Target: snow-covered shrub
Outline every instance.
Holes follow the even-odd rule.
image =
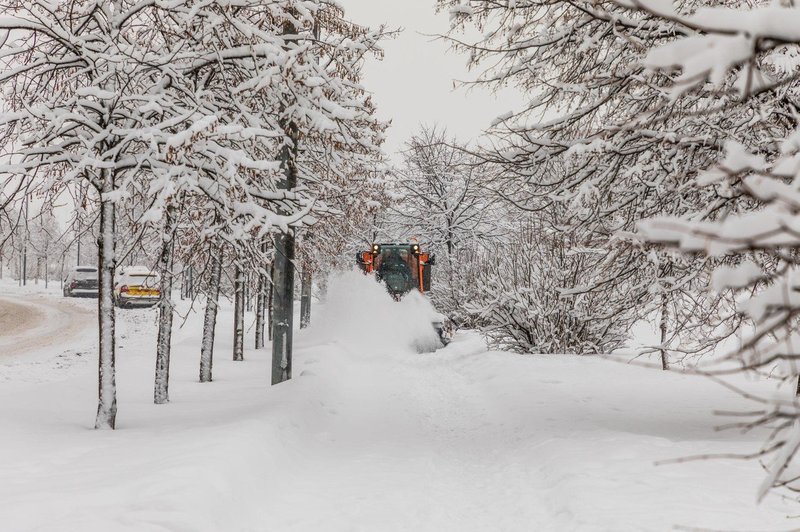
[[[593,250],[580,248],[575,241],[556,229],[534,218],[530,218],[519,226],[509,240],[483,253],[472,282],[475,293],[472,299],[465,300],[463,304],[474,320],[495,346],[523,353],[570,353],[575,354],[604,353],[619,347],[624,340],[630,319],[627,315],[609,313],[607,296],[592,292],[570,295],[568,288],[585,284],[592,270],[590,266],[595,259]]]

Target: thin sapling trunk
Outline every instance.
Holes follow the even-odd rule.
[[[300,317],[300,328],[305,328],[309,326],[311,318],[312,278],[312,272],[310,268],[306,267],[302,271],[301,282]]]
[[[244,276],[242,267],[236,263],[234,287],[234,333],[233,356],[233,361],[243,361],[244,313]]]
[[[209,287],[205,311],[200,362],[200,382],[212,382],[212,376],[213,354],[218,304],[222,266],[222,257],[223,249],[218,245],[212,245],[211,249],[210,258],[212,262],[211,267],[211,274],[209,282]]]
[[[161,297],[159,303],[159,322],[156,351],[156,363],[154,389],[154,404],[163,404],[169,401],[168,389],[172,325],[173,319],[173,303],[171,299],[173,283],[173,278],[172,274],[174,243],[176,228],[176,207],[170,203],[165,210],[165,224],[159,260],[159,270],[161,277]]]
[[[115,208],[113,202],[105,196],[114,190],[114,173],[109,170],[102,170],[102,182],[100,216],[100,235],[98,239],[98,256],[99,286],[98,309],[99,351],[98,382],[98,406],[95,425],[95,429],[114,429],[117,410],[115,375],[115,308],[113,302],[113,288],[116,263],[115,252]]]

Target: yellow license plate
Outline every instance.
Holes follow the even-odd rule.
[[[130,288],[128,294],[135,296],[152,296],[157,297],[159,294],[158,290],[150,289]]]

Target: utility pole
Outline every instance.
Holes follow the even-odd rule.
[[[272,281],[272,385],[291,379],[292,359],[294,284],[295,237],[293,228],[288,228],[286,232],[280,232],[274,238],[274,247],[275,251]],[[296,187],[297,179],[295,161],[297,151],[296,144],[296,129],[293,124],[288,124],[287,130],[292,144],[284,146],[281,153],[281,166],[285,177],[279,183],[278,189],[291,190]]]
[[[292,365],[292,341],[293,323],[295,236],[293,227],[288,227],[286,232],[280,232],[274,238],[274,256],[272,282],[272,303],[273,307],[272,322],[272,368],[271,381],[274,385],[291,379]],[[280,164],[283,177],[278,183],[277,189],[291,191],[297,186],[297,171],[296,164],[299,134],[296,124],[289,118],[282,118],[280,124],[286,138],[282,147]],[[286,20],[283,26],[283,36],[296,35],[296,29],[291,21]],[[291,102],[284,102],[284,110],[289,107]]]

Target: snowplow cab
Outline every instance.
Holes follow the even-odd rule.
[[[397,300],[414,289],[424,294],[430,290],[431,282],[431,268],[435,263],[435,256],[424,252],[418,243],[383,243],[371,245],[370,250],[357,253],[356,258],[360,269],[365,273],[375,273],[377,279],[384,282],[388,291]]]

